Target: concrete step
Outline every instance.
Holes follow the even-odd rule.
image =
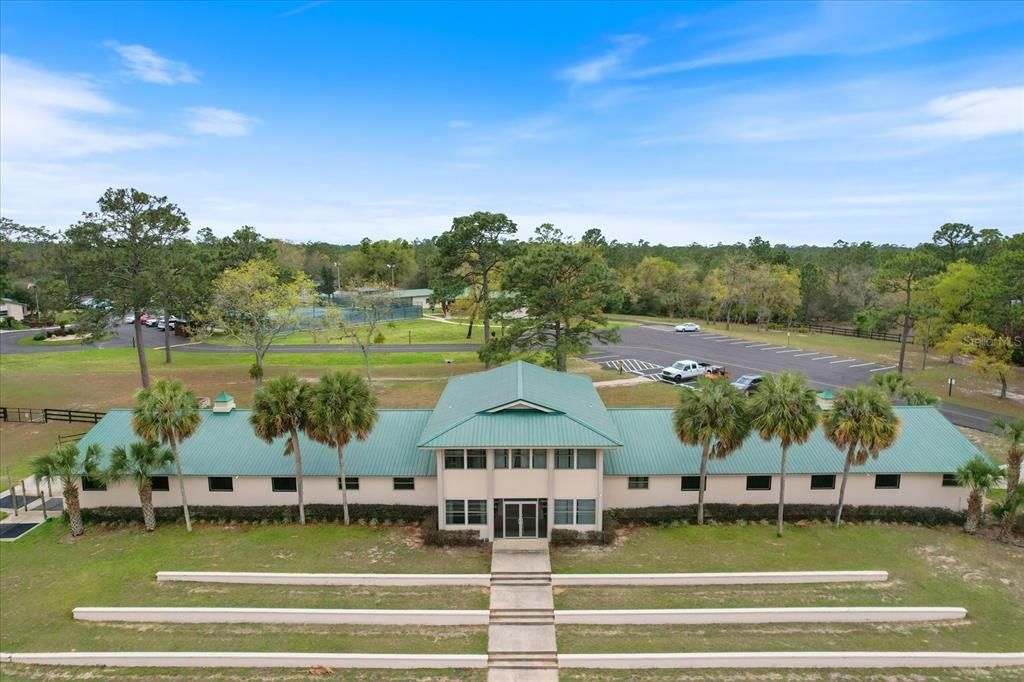
[[[534,585],[551,585],[551,577],[549,573],[495,573],[491,575],[491,584],[496,585],[500,584],[505,585],[523,584]]]
[[[554,611],[549,609],[494,609],[490,611],[489,619],[490,623],[511,624],[551,625],[554,624]]]
[[[490,617],[489,624],[495,625],[513,625],[536,626],[549,626],[554,624],[554,619],[545,617],[519,617],[509,616],[507,617]]]

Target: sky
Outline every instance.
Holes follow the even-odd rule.
[[[293,1],[249,3],[29,2],[0,2],[0,213],[20,223],[64,229],[88,211],[107,187],[133,187],[169,198],[187,213],[195,229],[208,226],[221,236],[247,224],[269,236],[296,241],[356,242],[362,238],[427,238],[449,228],[452,217],[479,210],[507,213],[525,235],[546,221],[575,236],[595,226],[611,239],[671,244],[745,242],[756,234],[774,243],[829,244],[837,240],[912,244],[927,240],[942,222],[964,222],[1013,234],[1024,226],[1024,3],[947,2],[727,3],[350,3]]]

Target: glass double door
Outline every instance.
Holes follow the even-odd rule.
[[[504,538],[538,538],[538,501],[511,501],[505,500],[503,512]]]

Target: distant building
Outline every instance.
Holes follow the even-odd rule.
[[[391,300],[398,305],[413,305],[423,308],[431,307],[428,301],[433,292],[431,288],[409,289],[379,289],[371,287],[358,287],[348,291],[336,291],[334,297],[338,300],[344,301],[358,295],[372,294]]]
[[[548,538],[552,529],[600,530],[604,509],[696,504],[698,494],[700,447],[681,444],[672,428],[672,409],[607,409],[588,377],[555,372],[521,361],[486,371],[451,378],[434,409],[380,409],[377,425],[365,441],[354,440],[345,448],[347,497],[352,504],[411,505],[436,508],[441,528],[476,530],[484,538]],[[197,432],[179,446],[189,503],[206,506],[279,506],[296,504],[293,459],[282,456],[282,442],[268,444],[254,436],[247,410],[234,408],[234,399],[224,392],[202,416]],[[981,452],[932,406],[896,406],[902,429],[895,445],[851,472],[846,494],[847,504],[965,508],[968,491],[957,483],[953,472]],[[709,462],[706,497],[708,503],[775,504],[778,495],[780,446],[752,435],[734,454]],[[792,446],[788,454],[787,501],[792,504],[835,505],[845,456],[818,430],[807,443]],[[341,504],[338,458],[335,450],[301,436],[306,503]],[[111,410],[78,444],[82,449],[96,443],[105,452],[136,439],[131,428],[131,409]],[[84,481],[80,498],[82,508],[137,506],[138,498],[133,481],[104,486]],[[167,507],[180,504],[173,467],[168,467],[153,478],[154,504]]]
[[[25,316],[25,306],[21,303],[8,298],[0,298],[0,321],[9,318],[18,321],[23,321]]]

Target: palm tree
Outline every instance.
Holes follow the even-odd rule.
[[[1000,483],[1004,478],[1001,469],[981,455],[976,455],[957,470],[956,479],[959,485],[970,489],[968,500],[967,516],[964,527],[966,533],[975,533],[980,523],[982,517],[985,497],[989,490]]]
[[[753,417],[752,426],[766,442],[778,438],[781,446],[779,498],[777,521],[777,534],[780,538],[783,534],[786,470],[788,450],[792,445],[805,443],[817,427],[819,420],[819,412],[815,391],[807,385],[806,378],[802,375],[786,372],[775,377],[768,374],[749,401],[748,408]]]
[[[136,395],[136,406],[133,412],[132,425],[136,434],[147,441],[158,441],[169,446],[173,456],[180,490],[183,512],[187,530],[191,532],[191,523],[181,463],[178,450],[178,445],[193,434],[201,421],[194,392],[185,389],[181,381],[176,379],[170,380],[160,378],[151,387],[140,390]]]
[[[1009,542],[1011,531],[1018,515],[1024,510],[1024,484],[1019,484],[1009,489],[1006,498],[992,507],[993,514],[1000,522],[1000,531],[997,539],[1002,542]]]
[[[156,521],[152,497],[152,476],[174,461],[174,455],[168,448],[162,447],[157,442],[133,442],[128,447],[118,446],[111,450],[110,464],[104,476],[107,481],[112,482],[128,478],[134,479],[138,492],[146,531],[155,531]]]
[[[347,495],[344,449],[353,436],[359,440],[365,440],[373,429],[378,416],[376,399],[366,380],[350,372],[333,372],[325,375],[312,387],[305,431],[311,439],[337,449],[342,496],[344,523],[350,524]]]
[[[891,401],[900,397],[912,387],[912,381],[903,374],[891,373],[875,374],[872,378],[872,385],[882,389]]]
[[[702,526],[704,519],[704,502],[708,459],[724,458],[741,446],[750,431],[750,422],[744,395],[723,378],[709,379],[701,377],[697,381],[695,390],[682,390],[680,400],[673,413],[673,426],[679,440],[685,444],[702,446],[698,497],[697,523]]]
[[[76,444],[69,443],[58,446],[50,452],[34,459],[31,463],[32,471],[36,481],[58,479],[61,483],[72,535],[80,537],[84,532],[79,496],[78,477],[86,477],[95,479],[101,477],[98,462],[101,450],[97,444],[90,445],[82,456]]]
[[[1006,478],[1008,490],[1013,489],[1020,480],[1021,463],[1024,456],[1024,417],[1018,417],[1012,420],[997,418],[993,422],[993,427],[996,433],[1002,436],[1007,446],[1007,469]]]
[[[831,409],[824,414],[822,419],[826,438],[846,454],[835,521],[836,528],[840,527],[848,475],[852,465],[861,466],[870,458],[877,459],[881,451],[892,446],[899,435],[900,424],[889,400],[881,390],[876,387],[862,385],[840,391]]]
[[[257,436],[271,445],[275,439],[285,436],[284,456],[295,454],[295,470],[300,526],[305,524],[302,459],[299,437],[299,432],[305,429],[310,396],[310,387],[293,374],[288,374],[269,381],[256,391],[249,420]]]

